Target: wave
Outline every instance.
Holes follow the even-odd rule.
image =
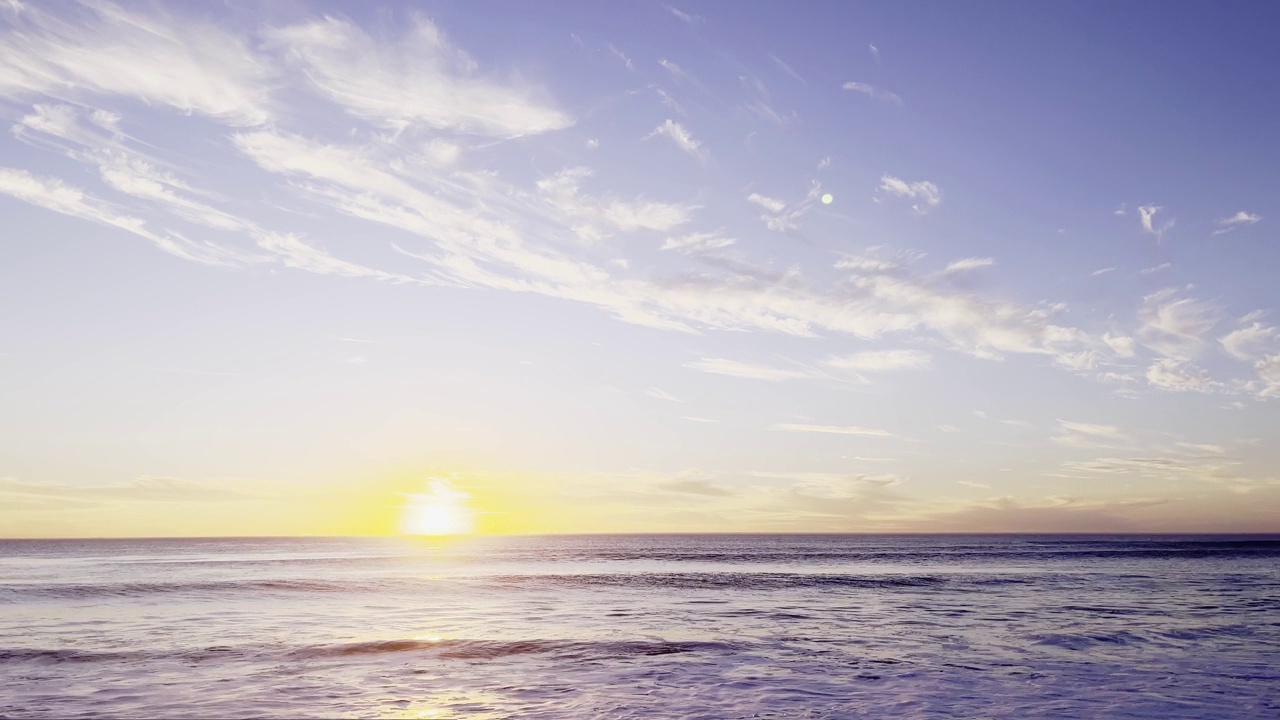
[[[602,659],[614,657],[651,656],[714,650],[734,650],[738,644],[725,642],[665,641],[659,640],[602,641],[548,640],[525,640],[509,641],[466,639],[443,639],[439,640],[396,640],[317,646],[292,652],[295,657],[312,658],[407,652],[425,652],[442,658],[465,659],[493,659],[516,655],[547,653],[567,657]]]
[[[174,661],[197,662],[215,660],[279,661],[284,660],[300,661],[334,659],[356,656],[415,653],[443,659],[474,660],[496,659],[520,655],[550,654],[564,660],[601,660],[701,652],[731,653],[741,649],[742,643],[710,641],[624,640],[599,641],[572,640],[396,639],[304,646],[228,646],[176,651],[128,651],[22,648],[0,648],[0,665],[15,663],[115,663],[125,661]]]
[[[772,548],[753,547],[741,549],[710,548],[690,550],[688,543],[635,550],[622,550],[606,548],[578,549],[556,553],[555,559],[576,560],[635,561],[658,560],[675,562],[754,563],[873,562],[911,563],[915,562],[1003,560],[1034,560],[1038,561],[1123,558],[1147,559],[1160,558],[1178,559],[1253,556],[1280,556],[1280,540],[1202,540],[1180,541],[1125,540],[1121,541],[1072,540],[968,545],[940,542],[923,546],[895,548],[867,546],[817,548],[789,545]],[[826,541],[836,546],[840,539]]]
[[[940,586],[949,582],[946,578],[934,576],[878,575],[858,575],[827,573],[812,574],[776,572],[748,573],[740,572],[650,573],[546,574],[500,575],[489,578],[492,582],[506,585],[517,584],[562,584],[576,586],[633,587],[663,589],[723,589],[764,590],[831,587],[880,589],[905,587],[922,588]]]
[[[362,585],[326,581],[269,579],[265,580],[159,582],[83,583],[20,584],[0,586],[0,601],[7,599],[95,599],[128,598],[158,594],[181,593],[205,594],[209,593],[254,591],[273,592],[340,592],[362,589]]]
[[[1033,645],[1050,646],[1078,651],[1091,650],[1108,645],[1130,645],[1149,644],[1151,640],[1135,633],[1127,631],[1101,632],[1068,634],[1064,633],[1050,633],[1032,636]]]
[[[1050,576],[958,575],[918,575],[764,572],[709,572],[544,573],[454,576],[453,581],[513,587],[544,585],[656,589],[715,589],[757,591],[814,588],[881,589],[950,587],[958,589],[1030,583]],[[344,581],[281,579],[165,582],[15,584],[0,587],[0,603],[47,600],[96,600],[125,599],[164,594],[217,595],[232,593],[318,593],[415,591],[423,588],[414,578],[380,578],[372,583],[366,579]]]

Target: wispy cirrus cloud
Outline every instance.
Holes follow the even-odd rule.
[[[1151,385],[1166,390],[1180,392],[1195,392],[1206,393],[1211,392],[1221,384],[1214,381],[1207,371],[1188,360],[1181,358],[1166,358],[1155,360],[1148,368],[1145,377]]]
[[[777,381],[797,379],[811,379],[816,376],[812,371],[801,369],[791,369],[743,362],[722,358],[706,358],[685,364],[686,367],[708,373],[738,378],[771,381]]]
[[[630,233],[644,230],[660,232],[668,232],[689,222],[695,209],[687,205],[645,200],[627,201],[614,197],[596,197],[583,192],[580,185],[593,176],[593,171],[584,167],[567,168],[537,182],[537,187],[551,205],[561,212],[579,235],[588,240],[598,240],[615,232]]]
[[[655,387],[646,388],[645,394],[656,399],[658,399],[670,402],[683,403],[684,401],[677,397],[665,391]]]
[[[827,434],[877,438],[891,438],[898,437],[893,433],[880,429],[857,426],[840,426],[793,423],[783,423],[775,426],[776,429],[792,432]]]
[[[1203,345],[1205,336],[1220,320],[1219,310],[1211,304],[1189,297],[1181,297],[1179,288],[1166,288],[1144,297],[1138,313],[1138,318],[1142,324],[1137,336],[1143,344],[1168,357],[1179,359],[1187,359],[1195,356]]]
[[[344,107],[348,113],[396,131],[418,126],[502,138],[517,138],[572,126],[574,119],[548,102],[539,99],[536,88],[501,84],[479,75],[476,62],[450,42],[435,24],[421,16],[413,18],[401,38],[375,38],[349,21],[329,17],[292,26],[269,28],[262,33],[269,47],[281,50],[287,61],[297,67],[314,91]]]
[[[637,71],[634,64],[630,58],[613,44],[609,44],[608,47],[609,53],[622,62],[627,70],[633,72]]]
[[[929,354],[917,350],[901,349],[899,350],[869,351],[857,353],[851,355],[831,357],[822,362],[829,367],[842,370],[851,370],[857,372],[874,372],[924,368],[933,361]]]
[[[688,73],[678,64],[666,58],[659,58],[658,65],[668,72],[671,76],[677,80],[685,80],[689,78]]]
[[[1155,218],[1160,211],[1164,209],[1162,206],[1147,205],[1138,207],[1141,226],[1144,232],[1154,236],[1159,240],[1175,225],[1175,221],[1172,219],[1158,225]]]
[[[943,271],[944,274],[956,273],[985,267],[989,267],[995,264],[995,260],[991,258],[980,258],[972,257],[955,261],[949,264]]]
[[[721,231],[691,233],[686,235],[669,237],[662,246],[662,250],[672,250],[684,254],[692,254],[708,252],[725,248],[736,244],[736,239],[724,236]]]
[[[1239,458],[1230,450],[1219,445],[1184,443],[1171,447],[1150,447],[1142,454],[1101,457],[1085,461],[1067,461],[1062,464],[1062,471],[1073,476],[1087,476],[1145,478],[1169,483],[1186,481],[1220,485],[1235,493],[1247,494],[1266,486],[1280,484],[1275,478],[1259,477],[1243,471]]]
[[[50,96],[80,100],[106,96],[121,96],[190,113],[197,113],[231,125],[246,126],[262,125],[274,115],[271,88],[276,73],[270,61],[252,50],[247,38],[190,16],[179,20],[160,13],[142,14],[109,4],[86,3],[61,7],[68,16],[55,18],[52,5],[23,5],[16,23],[0,35],[0,96],[18,100]]]
[[[180,478],[143,476],[126,482],[101,485],[81,485],[25,482],[11,478],[0,478],[0,495],[37,497],[55,500],[94,504],[110,504],[144,502],[168,503],[226,501],[250,498],[242,493]]]
[[[1280,328],[1262,323],[1257,320],[1261,315],[1251,314],[1241,319],[1241,323],[1249,323],[1221,337],[1219,341],[1224,351],[1233,358],[1244,361],[1255,361],[1261,358],[1267,350],[1276,348],[1276,339],[1280,337]]]
[[[686,24],[695,25],[702,22],[703,18],[699,16],[691,14],[673,6],[667,5],[666,8],[672,15]]]
[[[909,182],[887,174],[881,177],[878,193],[892,197],[903,198],[913,201],[912,209],[917,213],[923,215],[940,206],[942,202],[942,195],[937,185],[929,181],[921,181]]]
[[[748,195],[747,201],[766,211],[760,218],[770,230],[781,232],[790,232],[800,228],[802,218],[811,211],[821,195],[821,184],[814,180],[805,196],[798,201],[789,202],[755,192]]]
[[[1059,420],[1059,433],[1050,440],[1060,445],[1077,448],[1102,447],[1126,447],[1132,444],[1132,440],[1128,433],[1113,425],[1086,423]]]
[[[894,93],[877,87],[867,83],[850,81],[843,84],[842,89],[862,94],[874,100],[900,106],[904,104],[901,97]]]
[[[804,77],[803,77],[787,63],[780,59],[777,55],[770,53],[768,56],[771,61],[785,73],[792,78],[803,85],[808,84]]]
[[[649,134],[646,139],[658,136],[664,136],[671,140],[678,148],[695,159],[700,163],[705,164],[710,158],[709,153],[701,143],[693,138],[692,133],[680,123],[667,119]]]
[[[1218,220],[1217,223],[1220,226],[1211,234],[1214,236],[1225,234],[1243,226],[1248,226],[1256,224],[1261,221],[1261,216],[1255,213],[1251,213],[1242,210],[1229,217]]]
[[[21,169],[0,167],[0,193],[51,211],[118,228],[149,241],[163,251],[184,259],[207,264],[230,264],[238,258],[226,250],[213,245],[194,242],[173,233],[153,231],[142,219],[124,212],[117,206],[56,178],[40,177]]]

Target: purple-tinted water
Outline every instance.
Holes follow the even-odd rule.
[[[376,539],[266,539],[107,541],[0,541],[0,715],[8,717],[380,717],[457,718],[1280,718],[1280,538],[971,536],[582,536],[480,539],[448,544]]]

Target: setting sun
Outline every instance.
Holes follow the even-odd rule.
[[[412,535],[458,535],[472,532],[474,512],[467,505],[468,494],[454,489],[445,480],[431,479],[425,492],[407,495],[401,521],[401,532]]]

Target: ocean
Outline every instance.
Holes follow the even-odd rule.
[[[19,718],[200,718],[269,717],[637,719],[836,718],[1280,718],[1280,537],[656,535],[475,538],[450,542],[407,539],[255,539],[0,541],[0,716]]]

